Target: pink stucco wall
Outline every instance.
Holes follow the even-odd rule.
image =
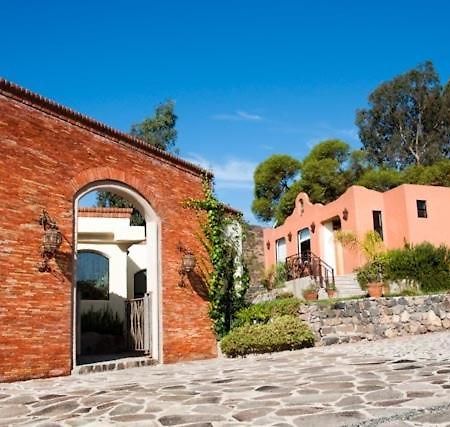
[[[450,227],[447,220],[450,209],[450,188],[405,184],[383,193],[358,186],[352,186],[339,198],[328,204],[312,204],[305,192],[297,195],[294,212],[278,227],[264,229],[265,255],[265,265],[267,269],[275,263],[276,251],[276,241],[284,237],[286,241],[286,250],[287,256],[298,254],[298,231],[309,227],[311,236],[311,251],[322,258],[330,258],[330,238],[327,238],[327,223],[334,218],[339,218],[342,230],[351,230],[361,237],[366,232],[373,229],[373,210],[381,211],[382,215],[384,242],[388,248],[402,247],[405,242],[413,244],[428,241],[437,245],[443,243],[450,246]],[[345,274],[350,273],[364,262],[362,255],[356,251],[346,248],[339,248],[339,243],[334,243],[333,251],[338,254],[335,261],[335,274]],[[418,218],[416,200],[425,200],[427,205],[427,218]],[[344,220],[343,210],[348,210],[348,219]],[[314,223],[316,227],[310,227]]]

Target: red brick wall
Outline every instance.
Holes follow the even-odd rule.
[[[200,197],[202,193],[200,174],[186,168],[77,125],[0,94],[0,291],[0,381],[6,381],[69,374],[72,367],[72,313],[73,207],[75,194],[88,183],[100,180],[111,179],[126,183],[146,198],[161,219],[161,229],[163,353],[166,362],[212,357],[216,356],[216,345],[207,313],[207,302],[190,286],[180,287],[178,270],[181,256],[177,248],[179,241],[201,255],[202,248],[197,238],[199,227],[194,213],[181,207],[186,197]],[[41,260],[40,249],[43,228],[37,222],[42,209],[46,209],[57,222],[64,238],[57,259],[51,261],[52,273],[40,273],[36,267]]]

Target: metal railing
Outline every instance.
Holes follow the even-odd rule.
[[[298,254],[287,257],[285,261],[286,267],[287,280],[292,280],[304,277],[312,277],[321,287],[325,287],[330,284],[335,284],[334,269],[319,257],[311,252],[300,254]]]
[[[129,351],[142,351],[146,353],[151,353],[151,347],[150,327],[151,317],[151,299],[150,294],[147,293],[143,298],[129,299],[125,301],[125,307],[127,323],[127,346]]]

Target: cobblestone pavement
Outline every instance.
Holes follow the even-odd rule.
[[[0,384],[0,425],[37,425],[48,426],[109,425],[117,423],[124,425],[166,426],[187,425],[194,427],[248,425],[273,426],[330,426],[346,425],[402,427],[400,426],[435,425],[450,426],[450,331],[364,343],[346,344],[230,360],[221,359],[170,365],[163,365],[79,376],[4,384]]]

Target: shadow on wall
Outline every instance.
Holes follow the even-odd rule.
[[[191,286],[191,287],[204,301],[208,301],[208,288],[206,280],[203,274],[192,271],[187,274],[187,277],[183,277],[183,287]]]
[[[50,273],[57,277],[62,276],[68,281],[72,284],[72,279],[73,263],[74,263],[72,251],[68,252],[60,249],[56,253],[54,259],[50,261],[50,269],[51,267]],[[63,235],[63,240],[68,241]]]

